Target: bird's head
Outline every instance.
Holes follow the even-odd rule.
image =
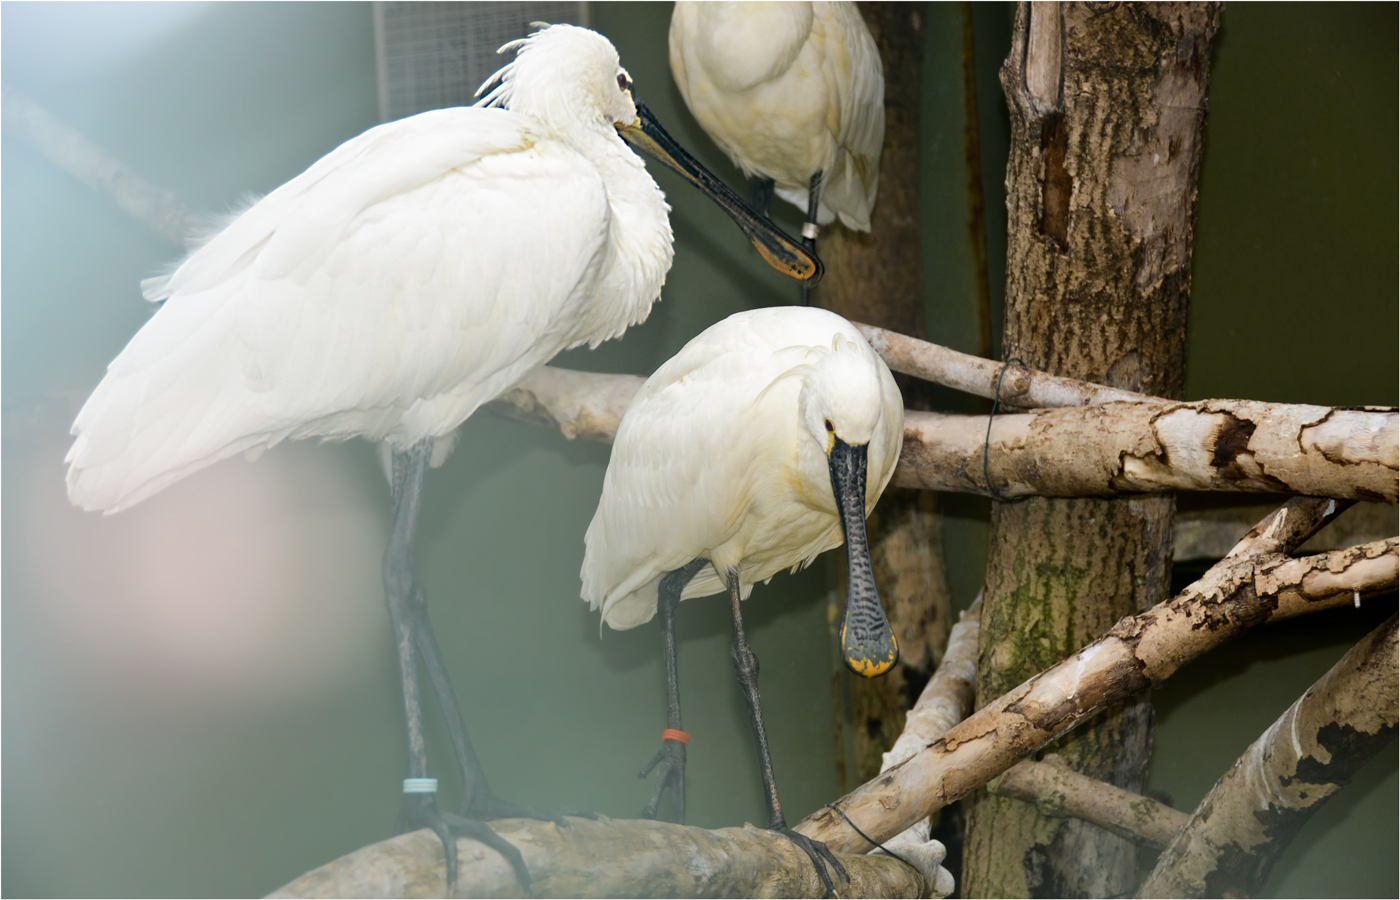
[[[558,125],[581,121],[598,121],[614,127],[632,126],[637,120],[637,109],[631,94],[632,79],[621,66],[617,51],[607,38],[586,28],[564,24],[545,26],[527,37],[507,44],[498,52],[515,51],[515,58],[487,81],[477,93],[479,106],[500,106]]]
[[[870,443],[884,411],[883,387],[878,358],[868,347],[861,347],[843,335],[835,335],[831,350],[812,365],[805,379],[799,402],[804,428],[829,458],[838,442],[851,447],[864,447]]]
[[[852,671],[868,678],[887,673],[898,660],[898,647],[878,597],[865,526],[868,466],[873,447],[877,460],[886,458],[887,424],[887,389],[897,391],[884,366],[869,347],[837,334],[830,352],[811,365],[798,400],[805,432],[824,449],[833,497],[846,545],[848,578],[846,609],[840,631],[843,661]]]
[[[683,176],[725,210],[772,268],[813,285],[821,278],[822,266],[815,254],[748,207],[738,196],[667,134],[647,108],[633,99],[631,78],[621,66],[616,50],[606,38],[585,28],[562,24],[547,26],[523,39],[506,44],[500,51],[516,50],[516,57],[479,88],[477,106],[498,106],[536,118],[564,134],[577,134],[580,129],[612,129],[636,149],[646,153]]]

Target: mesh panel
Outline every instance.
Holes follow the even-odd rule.
[[[457,3],[411,2],[377,2],[374,6],[381,120],[388,121],[430,109],[472,104],[477,87],[510,59],[495,53],[500,46],[533,32],[530,22],[587,24],[587,2],[481,2]]]

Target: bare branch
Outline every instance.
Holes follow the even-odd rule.
[[[644,381],[640,376],[584,372],[545,366],[532,373],[514,388],[484,406],[486,410],[527,422],[556,426],[567,439],[581,438],[611,443],[621,418]]]
[[[1251,505],[1203,509],[1177,510],[1174,520],[1173,557],[1174,561],[1219,559],[1228,554],[1243,530],[1270,510],[1269,506]],[[1344,516],[1299,547],[1301,552],[1319,552],[1381,539],[1400,531],[1396,506],[1380,503],[1358,503]]]
[[[493,820],[495,831],[519,849],[532,876],[532,895],[563,897],[628,896],[700,897],[823,897],[825,890],[808,858],[784,837],[752,826],[708,830],[654,821],[570,819],[568,828],[536,820]],[[276,897],[443,897],[446,889],[441,841],[429,831],[422,830],[364,847],[298,878],[269,896]],[[851,879],[842,895],[868,897],[925,897],[930,890],[924,875],[887,855],[841,857]],[[459,892],[472,897],[524,897],[510,865],[496,852],[470,839],[458,841]]]
[[[1140,615],[1123,619],[1099,640],[978,711],[930,747],[843,798],[839,804],[856,824],[875,840],[883,840],[972,791],[1098,711],[1164,681],[1181,666],[1249,628],[1311,611],[1337,607],[1396,587],[1399,552],[1396,538],[1298,559],[1282,555],[1341,511],[1329,501],[1297,500],[1280,509],[1242,541],[1237,554],[1220,562],[1181,595]],[[872,846],[831,810],[822,810],[802,822],[798,830],[845,852]]]
[[[986,470],[999,498],[1111,496],[1130,493],[1182,490],[1274,492],[1395,502],[1400,474],[1400,419],[1395,411],[1350,410],[1310,406],[1215,400],[1191,403],[1117,402],[1087,407],[1035,411],[994,417],[985,458]],[[984,473],[984,445],[987,441],[987,417],[907,411],[904,445],[894,485],[990,495]]]
[[[1329,798],[1349,782],[1358,769],[1393,738],[1397,724],[1397,617],[1393,617],[1365,638],[1285,712],[1214,786],[1164,853],[1141,888],[1139,896],[1201,897],[1206,896],[1251,896],[1263,887],[1273,866],[1308,819]]]
[[[959,352],[946,347],[863,323],[854,323],[892,370],[988,399],[999,397],[1002,404],[1013,407],[1030,408],[1074,407],[1116,401],[1147,401],[1155,399],[1147,395],[1049,374],[1017,363],[1003,363]],[[998,396],[997,384],[1000,377],[1002,385]]]
[[[1027,758],[991,781],[987,786],[992,793],[1021,800],[1035,805],[1043,815],[1083,819],[1137,843],[1165,847],[1187,821],[1187,815],[1150,798],[1089,777],[1073,770],[1057,754],[1048,754],[1041,763]]]
[[[186,207],[173,192],[156,187],[137,175],[133,170],[22,94],[6,86],[3,90],[3,125],[22,138],[46,159],[112,202],[133,218],[176,245],[183,246],[189,235],[207,224],[203,218]]]
[[[943,661],[925,686],[914,706],[908,712],[903,732],[883,758],[882,772],[898,765],[929,746],[946,732],[965,718],[971,710],[975,696],[976,664],[980,631],[981,594],[960,614],[959,621],[951,630]]]
[[[980,630],[981,593],[970,606],[960,614],[959,621],[951,630],[943,660],[908,713],[903,731],[890,750],[883,754],[881,772],[885,772],[926,748],[968,715],[974,703],[977,658]],[[931,821],[925,817],[885,843],[887,849],[906,858],[919,858],[931,844],[940,853],[947,853],[940,843],[931,841]],[[952,874],[940,868],[931,868],[921,860],[920,867],[934,871],[934,896],[948,896],[954,889]],[[943,856],[939,854],[936,864],[941,864]]]
[[[1182,403],[1148,400],[995,416],[985,463],[1000,498],[1102,496],[1175,490],[1276,492],[1396,502],[1400,471],[1400,418],[1395,410],[1354,410],[1245,401],[1209,401]],[[558,426],[565,436],[611,441],[618,422],[643,380],[636,376],[588,373],[544,367],[485,408],[519,419]],[[893,482],[897,486],[990,495],[983,472],[986,417],[907,411],[904,447]]]

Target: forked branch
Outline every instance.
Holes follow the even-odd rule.
[[[928,748],[843,798],[838,804],[859,828],[876,840],[884,840],[979,787],[1100,710],[1164,681],[1182,665],[1251,627],[1312,611],[1349,604],[1360,598],[1395,589],[1400,552],[1396,538],[1294,560],[1285,555],[1344,508],[1334,501],[1302,499],[1291,501],[1255,528],[1230,555],[1179,596],[1137,616],[1123,619],[1102,638],[978,711]],[[798,829],[845,853],[873,846],[831,810],[823,810],[806,819]]]

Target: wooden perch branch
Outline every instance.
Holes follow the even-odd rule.
[[[1348,783],[1359,768],[1394,737],[1397,724],[1397,618],[1393,616],[1350,651],[1274,723],[1215,785],[1168,847],[1141,888],[1139,896],[1199,897],[1206,896],[1251,896],[1263,887],[1274,864],[1307,820],[1329,798]]]
[[[965,718],[971,710],[975,696],[976,663],[979,643],[981,598],[980,594],[971,606],[960,614],[959,621],[951,630],[943,660],[908,713],[903,731],[889,751],[884,754],[881,772],[885,771],[903,762],[930,745]]]
[[[981,593],[970,606],[960,614],[959,621],[951,630],[943,659],[907,715],[903,731],[890,750],[882,755],[882,773],[902,763],[930,745],[969,714],[975,699],[976,666],[980,632]],[[906,858],[917,855],[930,839],[931,825],[929,819],[922,819],[884,844],[888,849]],[[950,872],[935,870],[935,896],[947,896],[955,889]]]
[[[1035,411],[994,417],[986,457],[987,470],[999,498],[1114,496],[1119,494],[1176,490],[1271,492],[1395,502],[1400,471],[1400,421],[1394,411],[1349,410],[1310,406],[1215,400],[1191,403],[1117,402],[1086,407]],[[990,495],[983,467],[987,417],[908,411],[906,415],[905,438],[894,485]]]
[[[892,370],[987,399],[997,398],[997,380],[1001,379],[1000,401],[1003,405],[1025,408],[1049,408],[1082,406],[1117,401],[1148,401],[1160,399],[1147,395],[1049,374],[1018,363],[1003,363],[967,354],[902,334],[862,323],[854,323]]]
[[[557,426],[563,435],[570,440],[581,438],[609,443],[614,439],[620,419],[645,379],[634,375],[590,373],[545,366],[535,371],[514,388],[488,404],[483,408],[507,417],[538,424]]]
[[[520,850],[532,877],[533,897],[658,896],[671,897],[823,897],[825,890],[808,858],[783,836],[750,826],[709,830],[654,821],[570,819],[569,829],[547,821],[495,820],[491,827]],[[437,897],[447,896],[441,842],[431,831],[421,830],[362,848],[296,879],[269,896],[276,897]],[[890,856],[842,856],[851,881],[838,887],[842,896],[875,897],[926,897],[931,889],[924,875]],[[511,867],[498,853],[468,838],[458,841],[459,893],[475,897],[525,897]]]
[[[1290,501],[1248,534],[1234,552],[1179,596],[1138,616],[1124,618],[1099,640],[978,711],[930,747],[846,796],[838,804],[863,832],[883,841],[947,804],[960,799],[1098,711],[1164,681],[1182,665],[1249,628],[1311,611],[1341,606],[1361,597],[1395,589],[1400,555],[1396,538],[1294,560],[1284,555],[1341,511],[1346,504],[1309,498]],[[802,822],[797,829],[845,853],[872,846],[831,810],[822,810]]]
[[[1400,417],[1395,410],[1362,410],[1225,400],[1176,403],[1150,398],[1134,402],[1103,398],[1124,392],[1025,370],[1028,386],[1022,399],[1051,400],[1055,391],[1094,396],[1096,405],[996,416],[985,461],[998,497],[1009,499],[1030,496],[1079,497],[1176,490],[1275,492],[1396,502],[1400,475]],[[643,380],[637,376],[590,373],[543,367],[486,408],[506,416],[559,427],[563,435],[610,442],[621,417]],[[990,495],[983,472],[983,445],[988,435],[986,417],[907,411],[904,446],[893,483],[898,486]],[[916,341],[927,351],[955,352]],[[1000,369],[1001,364],[965,357]],[[1040,391],[1042,375],[1049,385]]]
[[[1073,770],[1057,755],[1049,753],[1042,762],[1025,759],[988,783],[988,787],[993,793],[1034,804],[1044,815],[1083,819],[1137,843],[1166,847],[1188,819],[1186,814],[1150,798],[1089,777]]]

